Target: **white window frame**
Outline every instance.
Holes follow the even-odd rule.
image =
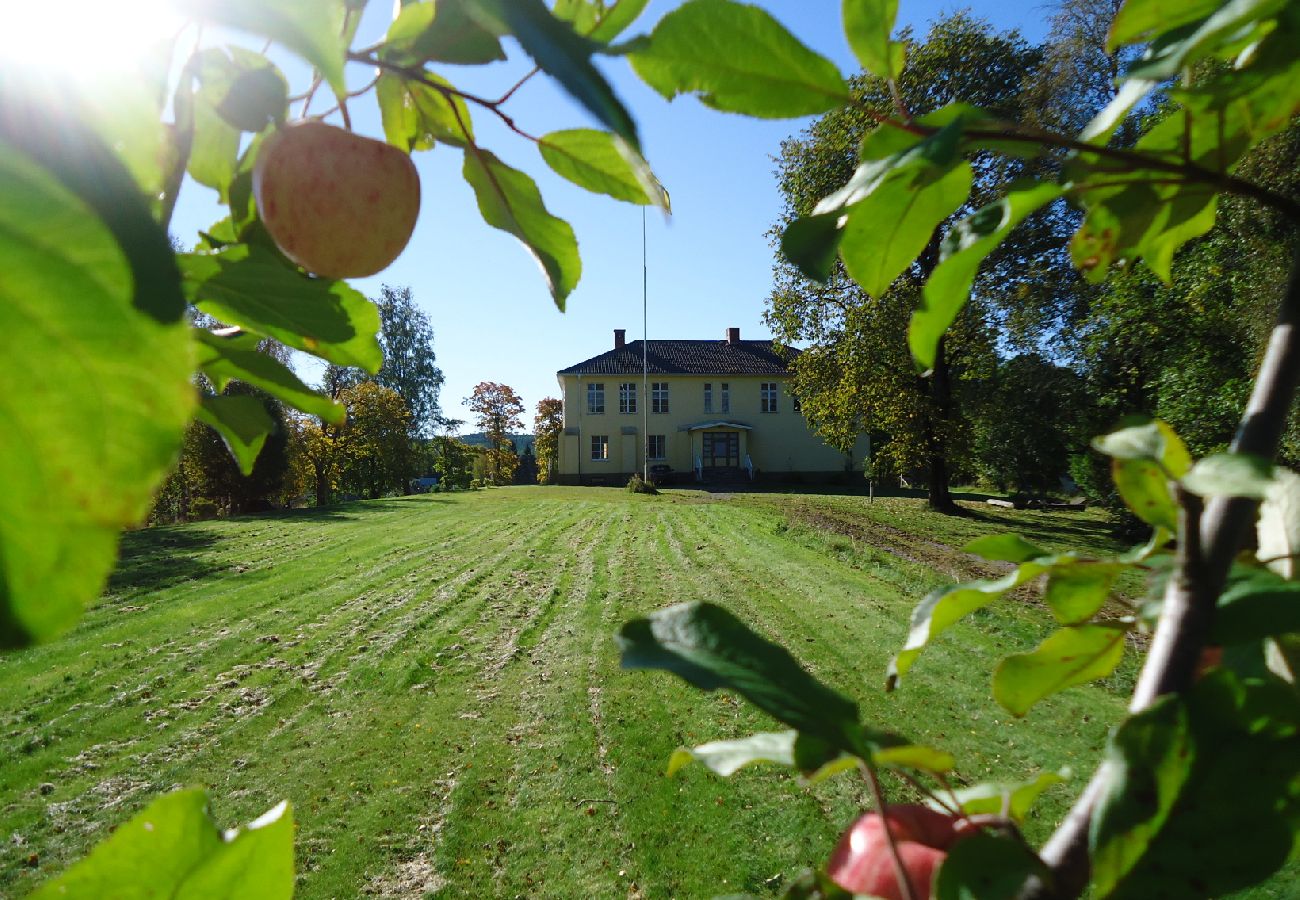
[[[587,388],[587,412],[589,415],[604,414],[605,410],[604,397],[604,383],[588,383]]]
[[[730,412],[730,388],[729,383],[720,383],[720,412],[725,414]]]
[[[633,414],[637,413],[637,386],[635,382],[625,382],[619,384],[619,414]]]
[[[760,384],[760,413],[778,413],[778,407],[779,385],[775,382],[764,382]]]
[[[651,414],[668,414],[670,409],[669,394],[669,382],[651,382]]]
[[[646,455],[648,460],[663,460],[667,458],[667,452],[666,435],[662,434],[649,434],[647,438]],[[654,452],[657,448],[658,452]]]
[[[591,460],[594,461],[604,462],[609,460],[609,435],[591,435]]]
[[[704,383],[703,388],[703,413],[713,413],[713,383]]]

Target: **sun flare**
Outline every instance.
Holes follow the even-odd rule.
[[[18,66],[25,70],[42,70],[83,81],[90,81],[136,68],[151,50],[175,34],[182,21],[172,8],[170,0],[61,0],[57,3],[46,3],[39,0],[5,0],[0,17],[0,67]]]

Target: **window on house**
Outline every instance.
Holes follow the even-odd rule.
[[[637,392],[635,383],[621,383],[619,387],[619,410],[620,414],[633,414],[637,412]]]
[[[777,412],[777,384],[769,382],[761,383],[760,390],[761,405],[760,408],[762,413],[773,413]]]
[[[802,410],[802,406],[800,401],[797,396],[791,395],[792,402],[792,406],[794,413],[801,414]]]
[[[708,413],[713,413],[713,387],[712,383],[705,383],[703,386],[703,412]]]
[[[591,459],[594,461],[604,461],[609,459],[609,437],[606,435],[593,435],[591,438]]]
[[[604,407],[604,383],[589,383],[587,387],[587,396],[588,414],[603,414],[605,410]]]
[[[666,458],[666,435],[647,435],[647,447],[646,451],[647,459],[654,460],[661,460]]]
[[[728,383],[720,383],[720,412],[725,413],[730,413],[730,392]]]
[[[651,382],[651,397],[652,403],[651,412],[658,414],[665,414],[669,412],[669,387],[667,382]]]

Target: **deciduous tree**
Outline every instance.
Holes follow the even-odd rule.
[[[486,477],[494,484],[507,484],[514,473],[514,452],[507,434],[523,429],[522,415],[524,408],[522,400],[512,388],[507,385],[493,382],[480,382],[469,397],[464,402],[474,414],[476,424],[486,435],[490,443],[486,460]]]
[[[563,404],[558,398],[543,398],[538,404],[534,420],[535,450],[538,467],[538,483],[547,484],[552,482],[558,470],[558,461],[560,438],[563,428]]]

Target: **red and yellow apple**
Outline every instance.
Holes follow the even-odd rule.
[[[419,176],[409,156],[397,148],[315,120],[303,120],[281,128],[260,146],[253,172],[253,190],[259,216],[278,247],[290,259],[311,273],[330,278],[354,278],[375,274],[387,267],[404,249],[415,226],[420,204]]]
[[[888,806],[883,815],[874,812],[862,815],[844,832],[831,855],[826,872],[834,882],[847,891],[892,900],[901,900],[905,895],[900,886],[885,830],[887,820],[903,867],[911,886],[911,896],[920,900],[931,897],[935,875],[952,844],[973,831],[966,820],[954,818],[920,805],[899,804]]]

